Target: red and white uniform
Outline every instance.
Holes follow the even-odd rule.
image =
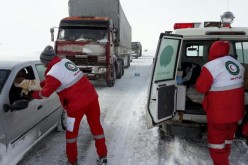
[[[49,64],[46,70],[45,75],[45,80],[41,82],[42,90],[32,93],[32,97],[38,99],[49,97],[53,92],[57,92],[57,93],[64,108],[67,112],[68,118],[67,117],[66,146],[66,152],[70,163],[75,163],[77,160],[77,139],[79,127],[81,120],[85,114],[90,127],[92,133],[94,137],[98,155],[100,157],[107,156],[107,150],[105,142],[104,132],[100,122],[100,109],[98,101],[98,96],[93,86],[80,70],[70,60],[66,59],[62,59],[55,57]]]
[[[243,118],[244,112],[244,90],[243,86],[244,80],[244,69],[242,65],[235,59],[227,55],[229,49],[229,45],[223,41],[217,41],[211,46],[209,56],[210,61],[203,66],[201,73],[196,83],[196,89],[205,95],[203,103],[203,107],[206,112],[208,125],[208,143],[210,154],[212,158],[215,165],[228,165],[229,163],[228,157],[230,153],[231,147],[230,145],[235,135],[236,130],[237,126],[237,122]]]

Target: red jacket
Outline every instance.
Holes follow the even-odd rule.
[[[208,122],[219,123],[227,123],[236,122],[242,119],[244,114],[244,90],[243,86],[244,72],[244,68],[238,61],[227,55],[229,50],[229,45],[222,41],[217,41],[211,46],[209,54],[209,62],[204,65],[202,69],[201,73],[196,82],[196,89],[201,93],[206,94],[203,103],[203,107],[206,112]]]
[[[63,84],[57,77],[50,74],[49,74],[52,69],[57,71],[56,72],[60,74],[60,78],[61,77],[65,74],[59,71],[63,69],[64,65],[55,65],[62,61],[59,57],[55,57],[49,64],[45,72],[45,80],[41,82],[42,91],[35,91],[32,95],[33,98],[40,99],[47,97],[49,97],[52,93],[56,91],[64,108],[66,109],[68,114],[72,113],[79,110],[83,108],[87,105],[92,101],[98,97],[98,96],[93,86],[85,76],[83,76],[77,81],[73,84],[65,88],[61,88]],[[83,73],[78,69],[77,73],[79,73],[83,75]],[[69,80],[64,77],[64,80]]]

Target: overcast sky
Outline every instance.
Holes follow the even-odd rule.
[[[247,8],[248,4],[248,0],[120,0],[124,11],[132,27],[132,41],[141,41],[144,48],[151,52],[155,51],[158,40],[159,34],[167,30],[172,30],[173,26],[175,22],[192,22],[215,21],[220,21],[220,15],[229,10],[233,12],[236,17],[232,26],[248,26],[248,22],[247,18],[248,12]],[[50,42],[50,34],[49,29],[54,26],[58,26],[60,19],[64,17],[68,16],[68,0],[0,0],[0,19],[1,23],[0,30],[0,56],[3,57],[4,55],[13,56],[17,56],[17,54],[33,54],[42,51],[47,44],[51,44],[53,46],[54,43]]]

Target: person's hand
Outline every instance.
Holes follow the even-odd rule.
[[[40,87],[44,87],[46,83],[45,83],[44,79],[41,83],[40,81]]]
[[[32,91],[30,94],[32,98],[37,99],[42,99],[39,94],[41,92],[39,91]]]

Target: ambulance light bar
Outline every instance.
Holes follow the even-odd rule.
[[[231,24],[234,20],[235,17],[234,16],[232,12],[227,11],[226,13],[225,11],[223,15],[221,15],[221,20],[223,24],[229,24],[227,23]]]
[[[175,23],[174,26],[174,30],[178,29],[189,28],[196,28],[200,26],[200,23]]]
[[[204,22],[204,27],[226,27],[231,28],[231,24],[234,20],[235,17],[234,16],[232,12],[228,11],[226,12],[223,13],[225,14],[221,15],[221,21],[219,22]],[[193,23],[175,23],[174,26],[174,30],[178,29],[189,28],[196,28],[200,27],[201,23],[197,23],[191,22]]]
[[[204,22],[204,27],[221,27],[221,22]]]

